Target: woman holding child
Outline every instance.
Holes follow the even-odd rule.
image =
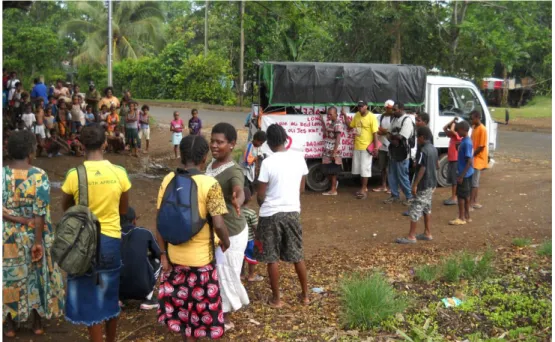
[[[248,241],[248,232],[246,219],[241,213],[240,208],[244,201],[244,176],[241,168],[233,159],[232,153],[237,141],[237,133],[234,127],[227,123],[219,123],[212,128],[210,147],[214,159],[207,167],[206,174],[214,177],[218,180],[223,192],[228,213],[222,217],[228,229],[231,243],[230,248],[224,253],[220,248],[216,252],[217,266],[220,282],[224,316],[226,323],[226,330],[232,329],[234,325],[229,321],[229,313],[238,310],[244,305],[249,305],[248,295],[241,281],[241,272],[245,251]]]

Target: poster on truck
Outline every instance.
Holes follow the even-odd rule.
[[[324,128],[318,114],[314,115],[263,115],[261,119],[262,130],[266,131],[271,124],[278,124],[284,128],[289,138],[286,144],[287,149],[304,154],[306,159],[321,159],[324,147]],[[343,158],[352,158],[353,148],[354,130],[349,132],[346,128],[341,137],[341,152]],[[263,146],[263,152],[267,154],[272,154],[266,143]],[[321,116],[327,121],[326,115]],[[355,114],[346,114],[351,117]]]

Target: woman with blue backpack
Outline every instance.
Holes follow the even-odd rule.
[[[214,178],[200,173],[206,164],[209,148],[207,141],[201,136],[188,135],[180,141],[179,147],[182,165],[176,171],[169,174],[164,178],[158,196],[157,206],[158,210],[156,237],[161,250],[162,274],[158,296],[159,302],[158,321],[168,326],[170,331],[182,334],[185,341],[194,340],[205,337],[217,339],[224,335],[224,318],[220,293],[219,273],[216,267],[215,256],[216,243],[225,252],[230,246],[230,240],[223,216],[228,212],[220,185]]]
[[[248,231],[246,218],[241,213],[241,207],[244,201],[244,177],[242,169],[233,159],[233,150],[237,141],[237,133],[234,127],[227,123],[218,123],[213,128],[211,133],[210,148],[213,158],[212,162],[207,167],[206,174],[215,177],[222,189],[228,213],[223,217],[229,233],[231,246],[226,252],[216,250],[216,257],[221,289],[224,316],[226,323],[226,330],[231,330],[234,326],[229,317],[230,312],[239,310],[242,306],[250,304],[248,295],[241,281],[241,274],[245,250],[248,243]]]

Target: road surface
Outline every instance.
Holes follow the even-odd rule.
[[[231,112],[213,111],[200,109],[199,114],[204,126],[212,126],[220,122],[227,122],[233,125],[237,128],[242,128],[244,125],[245,119],[248,113],[238,112]],[[178,108],[156,107],[152,106],[150,109],[150,113],[157,123],[164,125],[169,125],[170,121],[173,120],[173,115],[174,111],[178,111],[184,122],[189,121],[191,110],[190,108]]]

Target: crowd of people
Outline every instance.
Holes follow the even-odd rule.
[[[308,168],[303,156],[286,149],[287,135],[283,127],[273,123],[265,132],[258,131],[247,145],[242,162],[233,161],[233,152],[237,147],[237,130],[229,123],[219,123],[212,128],[208,142],[201,134],[202,123],[196,110],[192,112],[188,134],[184,136],[185,125],[176,112],[170,126],[175,157],[180,159],[180,167],[163,178],[157,198],[158,217],[155,233],[137,225],[138,217],[129,203],[130,180],[125,169],[104,159],[105,151],[114,150],[114,139],[125,134],[126,142],[120,139],[118,152],[126,148],[136,156],[143,140],[149,142],[148,106],[139,107],[127,91],[120,102],[109,87],[102,98],[91,83],[83,101],[74,85],[72,92],[60,81],[49,96],[42,81],[37,80],[29,98],[22,96],[21,84],[13,73],[5,82],[9,101],[9,134],[4,146],[11,160],[3,169],[4,266],[4,335],[15,336],[17,325],[31,319],[33,333],[44,334],[42,319],[64,316],[71,323],[87,326],[91,341],[102,341],[104,324],[106,341],[116,341],[118,316],[128,299],[141,300],[140,309],[157,309],[157,319],[171,331],[182,334],[185,341],[208,337],[216,339],[235,327],[231,315],[251,303],[243,282],[264,280],[256,271],[257,263],[265,263],[272,294],[267,303],[272,308],[281,308],[285,303],[281,296],[279,261],[293,264],[299,280],[298,301],[305,305],[310,304],[303,248],[300,193],[304,191]],[[382,175],[381,186],[372,191],[392,194],[384,203],[402,203],[409,206],[410,233],[396,242],[404,244],[433,239],[431,231],[431,203],[437,180],[438,156],[428,124],[430,118],[423,112],[416,117],[416,126],[405,112],[403,104],[387,100],[385,113],[378,121],[361,100],[352,121],[334,107],[328,108],[328,119],[322,119],[325,132],[324,166],[331,181],[331,189],[323,195],[337,196],[337,175],[341,171],[340,136],[346,130],[355,130],[353,173],[361,176],[361,188],[354,194],[357,199],[367,198],[373,159],[378,158]],[[69,169],[62,186],[62,210],[67,211],[80,202],[79,193],[85,185],[88,193],[88,207],[100,223],[99,262],[91,266],[91,272],[81,275],[68,274],[65,291],[61,272],[50,251],[54,238],[50,213],[50,183],[45,171],[32,166],[34,156],[45,150],[50,155],[55,155],[46,142],[73,137],[79,144],[75,149],[69,144],[69,151],[85,157],[84,166],[87,182],[83,184],[78,169]],[[455,119],[443,128],[451,140],[449,148],[449,179],[453,187],[453,196],[445,201],[446,205],[459,204],[458,218],[448,223],[459,226],[471,222],[470,211],[481,208],[477,200],[480,172],[487,167],[487,137],[478,112],[471,112],[472,137],[468,121]],[[185,230],[174,222],[184,222],[187,229],[198,229],[176,244],[174,238]],[[409,166],[413,146],[417,148],[414,178],[409,181]],[[257,197],[259,213],[246,207],[252,197]],[[425,224],[424,234],[416,234],[417,223],[423,215]],[[267,157],[260,149],[265,142],[273,153]]]

